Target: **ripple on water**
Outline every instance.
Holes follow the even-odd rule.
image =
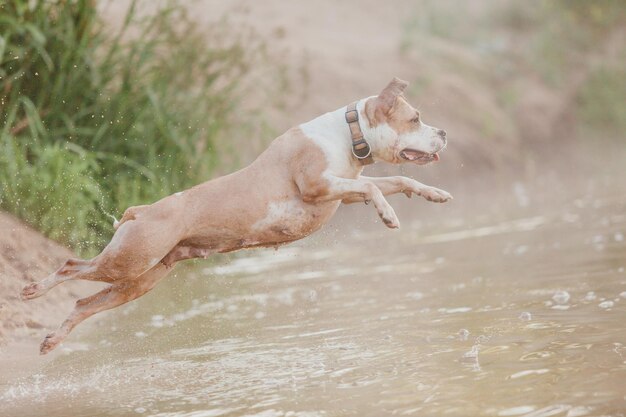
[[[559,323],[555,322],[534,322],[527,325],[526,326],[527,328],[532,329],[538,330],[543,329],[557,328],[562,326]]]
[[[536,351],[534,352],[527,353],[521,356],[519,360],[523,362],[526,361],[532,361],[544,359],[548,358],[556,354],[552,351]]]
[[[532,375],[541,375],[549,372],[549,369],[535,369],[531,370],[526,370],[515,373],[509,376],[510,379],[515,379]]]
[[[224,265],[219,265],[203,269],[202,272],[205,275],[226,275],[249,274],[257,274],[275,269],[279,264],[284,264],[298,260],[296,256],[302,252],[300,248],[296,247],[283,248],[279,251],[260,251],[254,256],[237,258]]]
[[[535,410],[537,408],[534,406],[516,406],[518,407],[513,407],[505,409],[502,410],[498,412],[498,416],[517,416],[526,414],[531,412]]]
[[[169,412],[153,414],[152,413],[151,417],[217,417],[224,416],[242,409],[238,408],[213,408],[215,409],[203,410],[198,410],[191,412]],[[145,413],[146,409],[140,413]]]
[[[548,417],[560,415],[563,413],[567,412],[566,417],[579,417],[588,415],[593,409],[589,407],[579,406],[574,406],[566,404],[555,404],[534,411],[530,413],[524,415],[524,417]]]
[[[597,296],[595,292],[593,291],[588,291],[584,298],[584,301],[588,301],[588,302],[596,300]]]
[[[479,354],[480,345],[473,345],[470,350],[464,353],[462,357],[463,361],[477,361]]]
[[[463,341],[467,341],[470,334],[470,332],[466,329],[460,329],[458,333],[458,336],[459,340]]]
[[[451,308],[446,307],[442,308],[439,308],[437,311],[441,313],[452,314],[464,313],[472,311],[472,307],[459,307]]]

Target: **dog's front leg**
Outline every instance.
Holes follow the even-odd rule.
[[[392,207],[386,200],[382,192],[373,182],[362,179],[355,180],[331,176],[324,180],[302,183],[297,184],[300,189],[303,201],[310,203],[316,203],[336,200],[357,199],[360,201],[371,201],[376,209],[380,217],[387,227],[392,228],[399,228],[399,221]]]
[[[423,184],[413,179],[401,176],[383,177],[370,177],[360,176],[358,180],[366,180],[376,185],[384,195],[388,195],[400,193],[404,193],[409,198],[414,194],[422,197],[429,201],[441,203],[449,201],[453,198],[449,193],[443,190]],[[341,200],[347,204],[366,201],[362,198],[356,197]]]

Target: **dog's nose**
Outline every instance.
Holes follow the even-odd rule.
[[[445,130],[440,129],[439,128],[438,133],[442,138],[445,138],[447,133],[446,132]]]

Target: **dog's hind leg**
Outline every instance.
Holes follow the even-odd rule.
[[[135,299],[141,296],[153,288],[160,280],[166,276],[171,269],[162,264],[158,264],[138,277],[118,281],[101,291],[91,296],[78,300],[74,310],[56,331],[48,334],[41,344],[40,349],[40,354],[46,354],[60,344],[77,325],[94,314],[119,306]]]
[[[113,283],[119,280],[134,278],[151,269],[175,246],[178,241],[177,235],[169,229],[162,228],[158,222],[136,220],[124,223],[116,232],[111,241],[99,255],[90,260],[82,260],[70,259],[58,270],[40,282],[27,285],[22,291],[22,298],[31,299],[41,296],[55,286],[65,281],[78,279]]]
[[[22,299],[32,299],[42,296],[52,288],[68,280],[75,279],[76,274],[78,273],[94,267],[92,260],[73,259],[68,259],[62,267],[41,281],[32,283],[24,287],[21,293]],[[109,278],[105,276],[100,276],[92,280],[98,281],[111,282]]]

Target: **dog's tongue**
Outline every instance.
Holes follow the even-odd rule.
[[[434,153],[433,156],[433,160],[435,161],[439,161],[440,157],[439,157],[438,153]]]

